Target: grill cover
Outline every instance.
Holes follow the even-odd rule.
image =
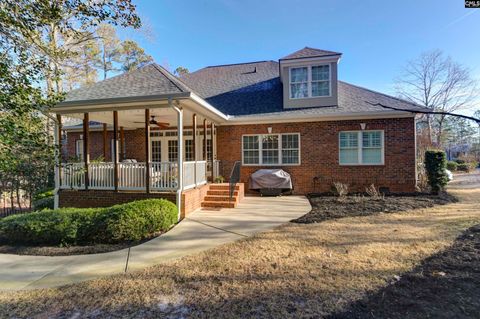
[[[249,182],[250,189],[292,189],[292,184],[290,174],[281,169],[261,169],[250,175],[250,184]]]

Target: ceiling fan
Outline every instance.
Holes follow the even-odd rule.
[[[155,116],[153,114],[149,122],[150,125],[156,125],[161,128],[168,128],[169,124],[170,123],[164,122],[159,122],[155,120]],[[143,122],[139,122],[135,121],[134,123],[145,123]]]

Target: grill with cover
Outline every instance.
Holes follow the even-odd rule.
[[[259,190],[262,195],[278,196],[284,191],[290,191],[293,189],[290,174],[281,169],[260,169],[253,173],[250,177],[250,189],[255,190]]]

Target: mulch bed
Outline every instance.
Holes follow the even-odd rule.
[[[343,199],[333,196],[310,195],[309,198],[312,208],[310,212],[303,216],[291,221],[297,223],[318,223],[326,220],[357,216],[364,216],[382,213],[391,213],[423,208],[428,208],[437,205],[443,205],[458,201],[457,198],[447,193],[443,193],[438,195],[422,194],[399,196],[386,196],[382,198],[375,198],[361,195],[347,196]]]
[[[397,278],[387,287],[349,306],[347,310],[330,316],[331,319],[350,318],[400,318],[404,319],[415,318],[479,318],[480,310],[480,224],[467,230],[460,236],[456,240],[452,246],[442,252],[425,259],[420,265],[410,272]]]

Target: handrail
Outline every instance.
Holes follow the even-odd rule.
[[[236,161],[233,166],[231,172],[229,180],[229,203],[233,197],[234,191],[236,185],[240,180],[240,173],[241,163],[240,161]]]

